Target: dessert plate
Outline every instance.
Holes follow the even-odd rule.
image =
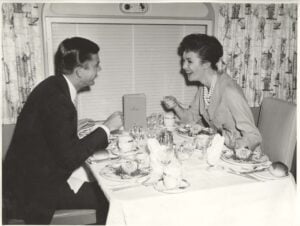
[[[200,135],[207,135],[209,136],[214,135],[214,131],[210,128],[204,128],[197,133],[193,134],[190,133],[191,128],[177,127],[175,130],[176,133],[180,136],[184,138],[192,139]]]
[[[118,160],[111,162],[112,163],[106,165],[105,167],[100,170],[99,174],[105,178],[106,179],[113,181],[121,182],[134,180],[138,178],[144,177],[149,175],[150,171],[150,169],[148,168],[138,168],[133,172],[130,174],[128,174],[122,170],[121,165],[122,160]]]
[[[223,161],[234,165],[241,166],[251,167],[256,166],[266,165],[266,167],[268,167],[272,164],[271,163],[267,158],[262,159],[262,161],[248,160],[243,160],[235,159],[232,157],[226,157],[223,155],[222,157],[221,155],[221,160],[223,160]]]
[[[265,171],[256,172],[251,175],[260,179],[267,180],[271,180],[280,179],[288,177],[288,174],[287,176],[277,177],[271,174],[269,170],[263,170]]]
[[[114,148],[110,149],[111,153],[116,156],[123,156],[123,157],[125,156],[132,155],[136,153],[137,153],[138,149],[136,149],[136,148],[126,152],[122,152],[118,149],[120,148],[115,147],[117,148]]]
[[[188,134],[179,132],[180,131],[175,130],[177,135],[185,139],[193,139],[197,136],[189,136]]]
[[[185,192],[190,185],[190,184],[187,180],[183,179],[182,179],[179,185],[180,186],[174,187],[176,188],[169,189],[164,186],[163,180],[159,180],[156,184],[154,184],[155,191],[156,189],[157,191],[169,194],[173,194]]]

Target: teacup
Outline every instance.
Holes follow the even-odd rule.
[[[132,150],[133,146],[133,138],[129,135],[125,134],[120,136],[119,135],[118,142],[118,146],[120,150],[120,152],[128,152]]]
[[[176,178],[172,176],[168,175],[164,175],[163,177],[163,181],[164,185],[167,189],[173,189],[178,187],[178,178]]]

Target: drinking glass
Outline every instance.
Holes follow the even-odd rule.
[[[145,141],[146,136],[146,133],[142,126],[134,126],[130,131],[130,133],[134,140],[135,145],[137,149],[144,149],[146,144],[146,139]]]
[[[131,135],[127,134],[124,134],[118,137],[118,143],[117,143],[119,148],[119,152],[121,156],[122,155],[133,150],[134,145],[133,144],[133,139]]]
[[[175,149],[175,154],[178,160],[182,163],[184,161],[189,159],[192,155],[194,151],[196,146],[195,142],[184,142],[181,144],[176,146]]]
[[[162,148],[161,158],[160,159],[162,164],[166,166],[167,165],[169,164],[174,156],[173,143],[173,136],[172,132],[165,130],[163,130],[160,134],[158,139],[160,144]]]

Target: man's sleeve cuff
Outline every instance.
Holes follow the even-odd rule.
[[[104,125],[99,125],[100,129],[101,128],[106,132],[107,136],[108,138],[110,134],[110,131],[108,127]]]

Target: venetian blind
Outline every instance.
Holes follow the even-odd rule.
[[[206,33],[206,26],[200,25],[128,24],[80,24],[52,23],[52,35],[53,51],[56,51],[58,45],[64,38],[75,36],[79,36],[87,38],[97,43],[100,47],[100,58],[102,70],[100,71],[99,76],[89,91],[84,92],[79,95],[79,104],[78,108],[79,118],[106,119],[113,111],[122,110],[122,95],[132,93],[145,93],[147,98],[147,114],[149,115],[154,112],[162,112],[161,101],[164,96],[169,95],[174,95],[181,102],[188,105],[192,100],[198,87],[187,85],[184,77],[180,73],[180,58],[177,54],[177,49],[180,42],[185,35],[196,32],[201,33]]]

